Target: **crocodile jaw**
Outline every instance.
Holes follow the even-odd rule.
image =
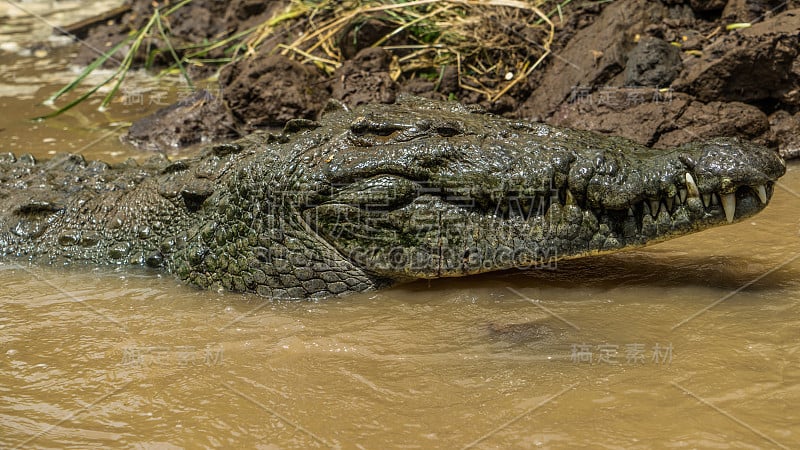
[[[317,227],[315,231],[355,264],[383,277],[399,279],[454,277],[515,268],[552,267],[555,261],[639,247],[744,219],[761,211],[772,196],[774,184],[770,182],[752,188],[743,186],[730,194],[700,194],[690,175],[685,177],[688,181],[673,198],[657,201],[643,200],[625,210],[597,210],[580,206],[569,192],[560,195],[555,189],[549,199],[542,196],[506,197],[490,212],[462,197],[460,206],[435,195],[421,195],[408,205],[393,211],[373,211],[343,204],[330,204],[318,207],[306,218]]]

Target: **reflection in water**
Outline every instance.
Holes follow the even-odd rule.
[[[6,261],[0,267],[0,447],[205,447],[358,448],[389,447],[443,448],[616,447],[796,447],[800,441],[800,309],[799,214],[800,170],[792,166],[777,188],[772,206],[751,220],[632,252],[560,263],[556,270],[505,273],[411,284],[384,291],[324,301],[272,302],[252,296],[199,291],[143,270],[40,267]],[[3,125],[33,150],[53,131],[52,122],[34,130],[13,121]],[[0,97],[4,105],[24,103],[8,97]],[[63,139],[76,133],[72,124]],[[93,115],[86,123],[103,122]]]

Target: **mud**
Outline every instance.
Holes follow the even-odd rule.
[[[319,75],[300,63],[277,55],[259,55],[222,68],[219,79],[224,98],[244,131],[251,131],[262,127],[279,126],[292,119],[300,118],[313,119],[325,104],[328,94],[321,84]]]
[[[782,156],[787,159],[800,158],[800,112],[790,115],[787,111],[780,110],[769,117],[770,128],[775,135],[779,150]]]
[[[686,69],[674,84],[674,89],[694,95],[701,101],[742,101],[756,104],[763,103],[767,106],[782,105],[795,109],[800,105],[800,96],[797,89],[800,85],[800,23],[800,10],[787,11],[735,33],[728,34],[705,47],[701,58],[689,58]]]
[[[365,48],[357,53],[353,59],[348,60],[336,71],[330,84],[332,97],[351,106],[373,102],[394,103],[399,87],[389,74],[392,57],[390,53],[381,48]]]
[[[548,120],[551,124],[582,129],[590,129],[607,135],[620,135],[654,147],[667,148],[693,140],[723,136],[739,136],[766,145],[774,144],[767,115],[755,106],[740,102],[716,102],[704,103],[687,94],[656,88],[604,88],[594,93],[577,93],[561,106]]]
[[[370,46],[387,32],[380,21],[366,21],[359,27],[344,30],[337,42],[345,61],[334,73],[324,73],[312,64],[301,64],[284,56],[273,46],[302,30],[285,29],[251,58],[223,68],[218,75],[222,97],[230,111],[232,123],[221,128],[245,133],[261,127],[280,126],[292,118],[315,118],[330,97],[351,105],[372,102],[392,103],[399,92],[479,104],[494,113],[626,136],[645,144],[666,147],[699,138],[724,135],[739,136],[776,147],[787,157],[798,157],[800,97],[800,1],[707,0],[617,0],[609,3],[573,2],[563,8],[563,21],[555,17],[556,33],[549,58],[528,79],[494,102],[460,85],[456,67],[443,67],[438,79],[393,77],[392,61],[403,54]],[[241,31],[281,11],[285,3],[242,0],[228,3],[203,0],[194,2],[171,21],[171,32],[179,42],[208,39]],[[99,26],[87,38],[101,48],[109,47],[133,26],[140,25],[152,7],[149,1],[134,0],[131,11],[116,24]],[[183,123],[177,109],[159,119],[159,125],[173,134],[165,144],[174,145],[198,140],[185,133],[210,137],[220,129],[218,120],[191,120],[192,126],[169,126],[168,119]],[[156,138],[148,143],[133,126],[130,141],[152,150],[166,145]],[[402,32],[385,45],[401,46],[409,42]],[[193,70],[197,78],[212,74],[210,67]],[[728,30],[727,24],[747,21],[751,25]],[[78,61],[85,63],[91,55],[83,54]],[[213,129],[201,130],[207,122]]]
[[[680,74],[682,67],[681,54],[677,47],[661,39],[654,37],[641,38],[636,46],[628,55],[625,70],[625,86],[668,86]]]
[[[225,103],[219,98],[204,90],[200,90],[191,95],[144,118],[134,123],[123,137],[123,141],[143,149],[157,151],[167,151],[171,149],[177,149],[199,143],[207,142],[237,136],[239,132],[232,114]]]

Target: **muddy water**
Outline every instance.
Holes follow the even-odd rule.
[[[403,448],[610,447],[796,447],[800,442],[800,276],[798,229],[800,170],[792,165],[771,206],[754,220],[676,240],[643,250],[562,265],[552,271],[522,272],[410,285],[367,295],[315,302],[269,302],[250,296],[195,291],[170,279],[133,271],[1,265],[0,283],[0,446],[7,447],[201,446]]]
[[[52,106],[45,105],[45,100],[76,77],[83,68],[69,66],[77,51],[66,36],[52,36],[52,26],[69,24],[97,13],[120,5],[122,1],[104,0],[87,2],[78,0],[31,0],[24,2],[0,2],[0,151],[27,152],[43,157],[63,151],[81,153],[90,158],[118,162],[128,158],[144,159],[151,155],[131,152],[120,144],[119,139],[131,122],[173,102],[189,93],[176,76],[167,76],[157,80],[141,71],[129,72],[113,103],[103,111],[97,110],[103,98],[111,89],[111,84],[99,89],[98,94],[64,114],[42,122],[35,122],[30,119],[50,114],[115,73],[110,69],[99,69],[88,76],[80,88],[65,95]],[[98,48],[98,54],[106,49]]]
[[[144,448],[213,447],[306,448],[546,448],[605,447],[794,448],[800,446],[800,206],[800,167],[791,166],[776,190],[772,206],[754,219],[636,251],[561,264],[557,268],[414,284],[375,293],[325,301],[273,302],[251,296],[198,291],[145,271],[114,269],[38,267],[5,262],[0,265],[0,448],[87,448],[117,446]],[[139,111],[121,104],[102,114],[87,106],[57,120],[33,125],[23,119],[43,108],[31,105],[59,84],[68,50],[55,48],[42,57],[3,53],[1,151],[31,151],[42,157],[57,149],[121,159],[133,153],[109,135],[119,117]]]

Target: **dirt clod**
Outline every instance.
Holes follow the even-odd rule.
[[[687,68],[675,82],[674,89],[689,93],[704,101],[717,101],[772,102],[790,100],[785,96],[800,84],[800,75],[792,72],[800,51],[800,10],[791,10],[744,29],[735,31],[704,47],[702,56],[698,59],[692,59]]]
[[[614,83],[613,79],[619,75],[625,66],[625,56],[635,44],[635,35],[642,32],[652,16],[662,17],[665,9],[661,3],[632,0],[620,0],[609,4],[592,24],[581,30],[557,53],[558,57],[553,59],[550,66],[543,74],[539,83],[521,109],[521,115],[538,119],[546,119],[563,103],[575,94],[576,90],[593,90],[598,87],[610,84],[622,85],[622,82]]]
[[[291,119],[301,118],[314,119],[326,101],[327,95],[322,86],[318,75],[299,63],[281,55],[260,55],[225,67],[220,74],[220,81],[223,91],[223,97],[246,131],[269,126],[281,126]]]
[[[611,135],[621,135],[643,144],[661,148],[668,148],[696,140],[721,136],[739,136],[762,142],[768,141],[769,123],[765,114],[754,106],[738,102],[713,102],[705,104],[685,94],[650,88],[625,88],[597,92],[564,104],[550,120],[554,124],[589,130]]]
[[[123,142],[129,143],[143,149],[165,152],[201,142],[208,142],[222,138],[231,137],[238,135],[233,118],[225,103],[207,91],[201,90],[134,123],[122,138]]]
[[[782,157],[789,159],[800,158],[800,112],[796,113],[792,115],[785,111],[778,111],[769,117],[769,122],[776,140],[779,144],[779,151]]]
[[[347,61],[334,73],[332,85],[332,97],[351,106],[372,102],[383,103],[394,103],[398,90],[398,85],[390,76],[389,72],[392,56],[385,50],[381,48],[364,48],[352,59]]]
[[[645,37],[639,41],[635,48],[628,54],[625,69],[625,86],[646,86],[659,87],[668,86],[679,74],[682,69],[681,55],[677,47],[657,38]]]

